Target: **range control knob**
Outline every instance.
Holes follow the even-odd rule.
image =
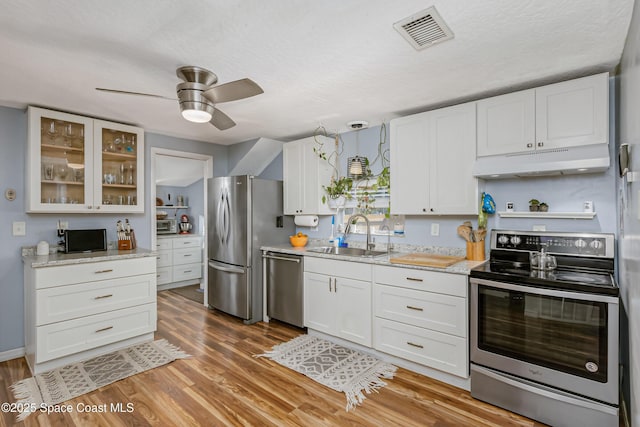
[[[511,244],[515,246],[519,245],[521,243],[521,239],[520,236],[515,235],[510,238],[510,240]]]
[[[592,249],[597,250],[602,248],[603,244],[601,241],[597,240],[592,240],[589,245]]]
[[[574,242],[575,247],[579,248],[580,249],[584,248],[588,245],[587,244],[583,239],[579,239]]]
[[[509,241],[509,240],[508,236],[504,235],[500,235],[498,238],[498,242],[503,245],[508,243]]]

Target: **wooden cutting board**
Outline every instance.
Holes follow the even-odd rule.
[[[414,265],[445,268],[463,260],[465,260],[465,257],[461,257],[423,253],[413,253],[391,258],[390,259],[391,264],[392,263]]]

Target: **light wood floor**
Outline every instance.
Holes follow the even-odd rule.
[[[16,423],[14,414],[1,413],[0,426],[24,425],[31,426],[227,426],[439,426],[542,426],[531,420],[473,399],[468,392],[402,369],[377,393],[371,394],[355,411],[345,412],[345,396],[266,359],[252,357],[300,334],[301,330],[276,322],[247,326],[231,316],[212,311],[171,291],[162,291],[158,298],[158,330],[155,338],[165,338],[189,353],[194,357],[177,361],[112,384],[68,402],[71,406],[119,403],[133,405],[132,413],[78,413],[56,414],[34,413],[23,423]],[[30,375],[23,358],[0,363],[0,403],[14,401],[8,386]]]

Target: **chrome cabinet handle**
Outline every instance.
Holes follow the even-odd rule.
[[[408,345],[418,348],[424,348],[424,346],[419,344],[416,344],[411,342],[407,342]]]
[[[182,256],[187,257],[189,257],[193,255],[191,254],[185,254]]]
[[[332,278],[330,277],[328,278],[329,288],[329,292],[332,292],[331,284]]]
[[[411,306],[407,305],[406,308],[409,309],[419,311],[424,311],[424,309],[423,308]]]
[[[94,297],[95,300],[108,298],[113,297],[113,294],[106,294],[108,295],[103,295]]]
[[[544,143],[542,142],[538,142],[537,145],[539,147],[543,147]]]
[[[423,279],[410,277],[406,277],[406,280],[418,282],[423,282]]]
[[[95,331],[95,333],[103,332],[108,330],[113,329],[113,326],[109,326],[109,327],[102,328]]]
[[[334,280],[334,292],[337,293],[337,278],[332,279]]]
[[[101,274],[106,273],[113,272],[113,269],[106,269],[108,270],[103,270],[95,271],[95,274]]]
[[[532,148],[533,146],[533,144],[531,143],[527,143],[526,146],[528,148]]]
[[[185,270],[187,271],[183,271],[183,273],[189,273],[193,271],[191,270]]]

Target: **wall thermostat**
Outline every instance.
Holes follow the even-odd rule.
[[[587,213],[591,213],[594,212],[593,201],[584,201],[583,204],[583,212]]]
[[[513,212],[514,210],[514,203],[512,202],[506,202],[505,210],[508,212]]]
[[[7,189],[5,192],[5,198],[10,201],[14,201],[16,197],[16,191],[13,189]]]

